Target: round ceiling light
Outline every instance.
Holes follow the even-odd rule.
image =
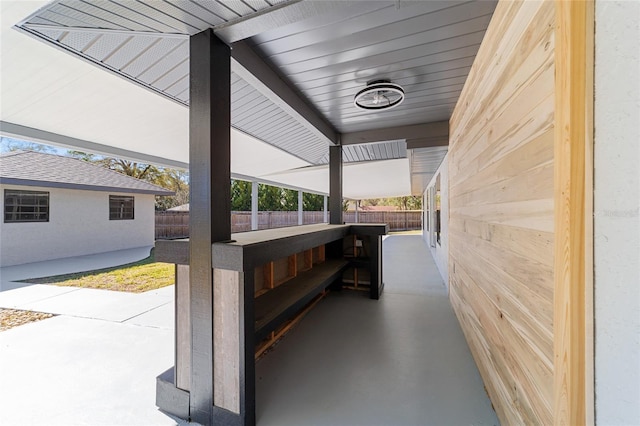
[[[359,108],[366,110],[381,110],[390,109],[399,105],[404,100],[405,96],[404,90],[400,85],[392,83],[388,80],[375,80],[367,83],[367,87],[357,93],[354,99],[354,105]]]

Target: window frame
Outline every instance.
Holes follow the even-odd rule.
[[[435,211],[436,215],[435,222],[435,226],[436,240],[438,245],[441,246],[442,241],[441,240],[441,177],[440,173],[436,176],[435,187]]]
[[[108,210],[109,220],[135,220],[135,197],[126,195],[109,195],[109,208]],[[124,203],[131,202],[130,209],[130,218],[129,215],[129,210]],[[118,207],[113,207],[113,202],[120,202],[119,210]]]
[[[3,221],[5,224],[16,223],[48,223],[50,220],[50,191],[39,191],[15,189],[4,189],[4,204]],[[23,197],[36,197],[36,199],[44,199],[47,201],[43,204],[36,201],[29,204],[21,203],[19,199]],[[34,217],[30,219],[17,219],[21,215],[32,215]],[[7,203],[10,196],[16,197],[17,202]],[[33,209],[33,211],[20,211],[22,208]],[[45,219],[36,218],[35,216],[45,215]],[[9,208],[13,208],[13,211],[8,211]],[[8,218],[8,214],[14,217]]]

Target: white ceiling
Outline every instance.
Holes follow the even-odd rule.
[[[346,198],[358,200],[364,199],[403,196],[410,194],[409,162],[407,158],[389,160],[349,163],[343,163],[343,193]],[[273,173],[265,177],[274,182],[288,184],[293,181],[298,186],[310,189],[317,192],[324,193],[329,193],[329,174],[328,165],[322,165]],[[363,176],[366,181],[363,185]]]
[[[54,133],[124,149],[136,149],[156,156],[188,163],[188,109],[85,62],[69,54],[51,47],[15,30],[12,26],[47,3],[35,1],[1,1],[0,6],[1,25],[0,68],[0,82],[1,120]]]

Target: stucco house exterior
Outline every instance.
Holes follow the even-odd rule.
[[[160,187],[77,159],[32,151],[17,151],[0,154],[0,201],[4,219],[0,223],[0,263],[2,267],[40,261],[154,245],[154,207],[156,195],[172,195],[172,192]]]

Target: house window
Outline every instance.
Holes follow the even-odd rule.
[[[425,191],[424,212],[424,219],[425,229],[426,231],[430,231],[430,212],[431,214],[430,205],[430,192],[429,188]]]
[[[33,222],[49,222],[49,192],[14,190],[5,189],[4,206],[4,223]]]
[[[109,195],[109,220],[134,220],[134,196],[121,196]]]
[[[440,174],[436,177],[435,190],[435,201],[436,221],[435,226],[436,238],[438,245],[441,245],[441,195],[440,178]]]

